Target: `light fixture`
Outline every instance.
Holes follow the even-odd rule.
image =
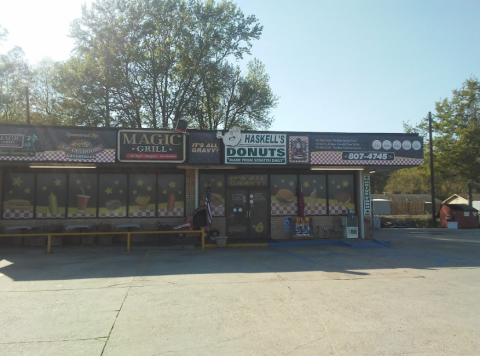
[[[176,167],[178,168],[176,169],[201,169],[220,170],[233,170],[238,168],[237,166],[227,165],[180,165]]]
[[[376,173],[376,170],[373,170],[368,173],[372,174]]]
[[[82,165],[76,166],[65,166],[51,165],[53,166],[45,165],[30,165],[29,168],[38,168],[57,169],[94,169],[98,167],[94,166],[80,166]]]
[[[328,171],[337,170],[346,170],[359,171],[363,171],[364,169],[365,168],[357,167],[343,167],[345,166],[339,167],[334,167],[336,166],[328,167],[314,167],[316,166],[312,167],[311,166],[310,170],[330,170]]]

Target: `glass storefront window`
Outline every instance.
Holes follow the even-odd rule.
[[[185,176],[181,174],[166,174],[162,175],[158,175],[158,206],[157,208],[158,216],[163,217],[184,216],[185,208]]]
[[[97,216],[97,174],[70,174],[69,177],[68,210],[68,218],[93,218]]]
[[[156,174],[131,174],[129,177],[129,198],[128,217],[155,217],[156,178]]]
[[[199,190],[199,204],[200,206],[204,204],[206,192],[209,182],[211,186],[211,200],[212,216],[225,216],[225,174],[201,174],[199,179],[200,183]]]
[[[4,175],[4,180],[3,209],[3,219],[26,219],[33,218],[34,196],[35,191],[34,182],[34,174],[26,173],[12,173]]]
[[[353,174],[346,174],[344,175],[328,175],[328,180],[329,214],[332,215],[346,215],[350,209],[355,209],[355,199],[354,178]]]
[[[99,217],[127,217],[127,174],[100,174],[99,183]]]
[[[305,215],[327,215],[327,198],[326,175],[311,175],[300,175],[300,186],[303,192],[304,199],[305,205]]]
[[[36,218],[65,218],[66,209],[67,187],[67,174],[54,174],[46,173],[37,175],[36,194]]]
[[[297,179],[297,175],[272,175],[270,184],[271,206],[271,215],[298,215]]]

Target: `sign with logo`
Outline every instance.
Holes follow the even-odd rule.
[[[268,133],[242,133],[238,127],[233,127],[227,133],[217,132],[217,138],[222,138],[225,146],[225,164],[250,164],[283,165],[287,162],[286,156],[287,146],[286,134]]]
[[[98,130],[94,128],[67,128],[11,126],[2,126],[0,138],[0,160],[15,161],[58,162],[70,162],[115,163],[116,132],[113,130]]]
[[[143,162],[147,161],[161,163],[181,163],[185,161],[185,135],[174,131],[137,130],[120,130],[118,133],[118,160],[122,162]]]
[[[188,136],[189,144],[189,152],[188,163],[193,164],[221,164],[220,151],[220,143],[216,136],[216,132],[198,132],[190,131]]]
[[[313,221],[311,217],[294,217],[292,220],[293,225],[292,232],[293,230],[292,237],[295,238],[310,238],[314,237],[313,225]]]
[[[289,232],[292,231],[292,218],[290,217],[284,217],[284,230],[285,232]]]
[[[310,164],[313,165],[379,165],[414,166],[423,164],[423,138],[415,134],[353,134],[331,133],[329,134],[309,134],[310,158]]]
[[[372,210],[371,192],[370,181],[370,175],[363,175],[363,179],[364,199],[364,215],[367,216],[371,216]]]

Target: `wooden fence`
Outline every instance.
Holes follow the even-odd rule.
[[[390,201],[390,215],[421,215],[428,214],[428,211],[425,202],[421,202],[399,201]]]

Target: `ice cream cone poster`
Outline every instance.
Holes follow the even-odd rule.
[[[3,198],[3,218],[8,219],[14,219],[33,218],[33,207],[32,203],[34,200],[34,174],[18,173],[5,174],[5,188]]]
[[[157,210],[159,216],[184,216],[185,186],[185,177],[181,174],[163,174],[158,176],[158,203]]]
[[[156,174],[131,174],[129,177],[129,206],[128,211],[129,217],[151,217],[155,216],[155,207],[156,185]]]
[[[354,178],[352,174],[347,174],[343,175],[328,175],[329,193],[329,215],[346,215],[349,209],[355,209],[355,201]]]
[[[327,205],[326,182],[326,175],[300,175],[300,185],[304,195],[305,209],[305,215],[327,215]]]
[[[127,194],[128,190],[127,185],[127,174],[101,174],[99,181],[99,217],[127,217]]]
[[[36,207],[36,212],[35,214],[36,218],[65,218],[67,183],[66,174],[52,174],[46,173],[46,174],[37,174]]]
[[[69,191],[68,198],[69,196],[68,217],[73,218],[97,217],[97,174],[69,174]]]

